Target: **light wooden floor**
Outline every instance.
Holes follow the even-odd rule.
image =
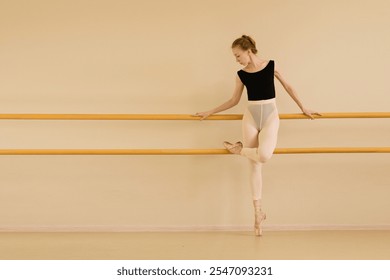
[[[264,232],[263,238],[255,237],[252,232],[191,232],[169,233],[0,233],[0,260],[36,259],[81,260],[85,259],[92,260],[135,260],[164,259],[168,260],[177,259],[200,259],[207,260],[218,259],[222,260],[231,259],[264,259],[277,260],[284,259],[309,260],[313,259],[320,260],[333,259],[337,260],[348,259],[354,260],[359,259],[369,260],[390,259],[390,231],[295,231],[291,232]]]

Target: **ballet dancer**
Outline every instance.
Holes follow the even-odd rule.
[[[235,89],[231,98],[220,106],[205,112],[199,112],[194,115],[203,120],[209,116],[229,109],[237,105],[241,98],[245,86],[247,90],[248,100],[248,105],[244,114],[242,122],[242,128],[243,142],[232,143],[225,141],[224,145],[231,153],[244,156],[249,159],[251,170],[251,188],[255,213],[255,222],[254,227],[256,236],[262,236],[262,228],[261,224],[266,218],[266,214],[261,210],[262,188],[262,165],[270,159],[276,146],[279,126],[279,116],[275,101],[275,95],[274,78],[275,76],[287,92],[307,117],[314,119],[313,115],[320,115],[319,113],[305,108],[299,98],[296,92],[293,88],[282,76],[276,68],[273,60],[267,60],[260,58],[257,54],[256,43],[251,37],[244,35],[232,42],[232,51],[238,63],[245,67],[237,72]]]

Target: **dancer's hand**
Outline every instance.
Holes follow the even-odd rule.
[[[200,112],[193,115],[193,116],[198,117],[200,117],[200,120],[203,120],[210,116],[212,114],[208,111],[204,112]]]
[[[314,120],[314,119],[313,115],[322,116],[321,114],[315,111],[309,109],[303,108],[302,110],[303,114],[307,116],[311,119]]]

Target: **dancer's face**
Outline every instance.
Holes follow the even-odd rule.
[[[243,50],[239,47],[234,47],[236,48],[232,48],[233,55],[235,56],[237,62],[244,66],[248,65],[249,61],[250,61],[249,50],[245,51]]]

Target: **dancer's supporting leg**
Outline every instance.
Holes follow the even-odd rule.
[[[276,146],[279,123],[279,119],[275,104],[266,104],[265,106],[259,105],[259,111],[265,109],[264,107],[270,105],[274,107],[271,113],[265,118],[259,121],[254,119],[252,114],[248,111],[245,114],[243,120],[243,147],[240,152],[241,155],[248,157],[251,168],[251,185],[255,215],[255,233],[258,237],[262,235],[262,230],[261,225],[262,221],[266,219],[265,213],[261,211],[262,189],[262,165],[269,159],[270,159]],[[263,112],[260,112],[263,117]]]
[[[265,214],[263,217],[261,210],[262,188],[262,163],[249,159],[250,171],[250,175],[251,193],[252,193],[255,216],[255,224],[254,222],[255,235],[260,236],[261,234],[261,223]],[[259,144],[258,137],[260,132],[253,119],[252,115],[247,111],[244,115],[242,128],[243,130],[243,147],[256,149]]]

